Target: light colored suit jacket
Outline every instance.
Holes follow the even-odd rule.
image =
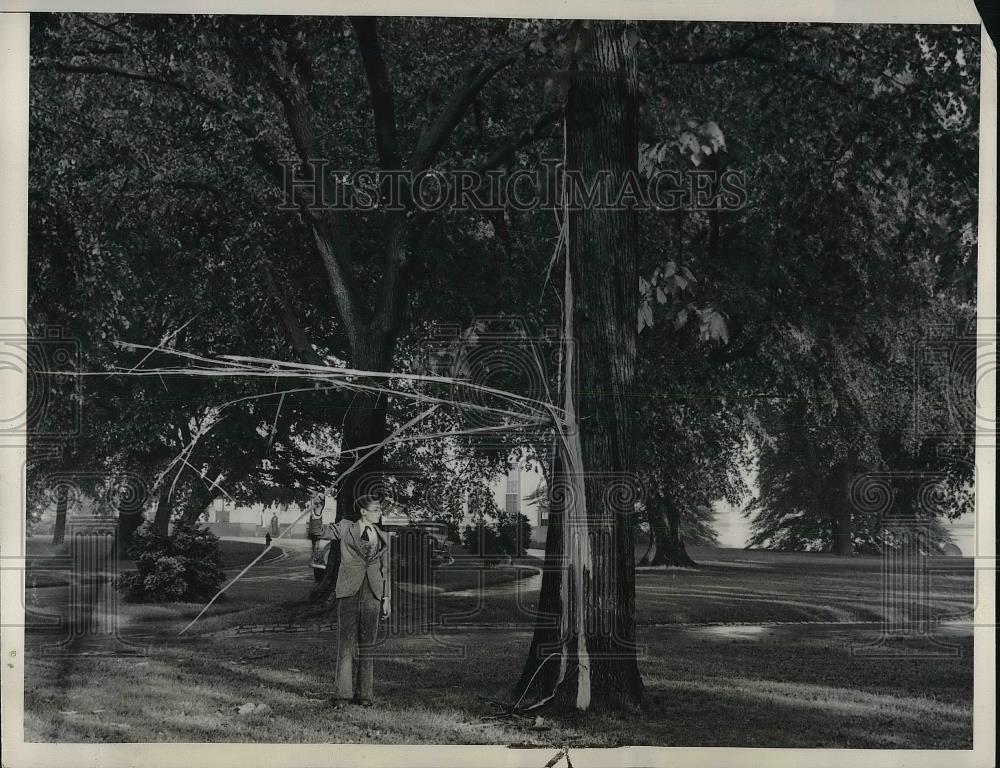
[[[354,522],[343,519],[338,522],[326,525],[322,534],[323,539],[339,541],[340,562],[335,591],[336,598],[346,597],[356,595],[366,580],[374,596],[380,600],[389,598],[391,593],[391,547],[389,534],[377,526],[372,526],[375,531],[378,544],[370,558],[365,556],[365,552]]]

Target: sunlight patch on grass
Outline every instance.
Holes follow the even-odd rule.
[[[848,716],[878,716],[922,720],[933,718],[937,725],[949,728],[967,728],[972,712],[967,708],[923,698],[890,696],[851,689],[812,684],[743,679],[729,679],[713,681],[650,679],[649,684],[664,688],[688,690],[728,697],[736,696],[748,701],[800,708],[817,709]]]

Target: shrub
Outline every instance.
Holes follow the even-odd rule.
[[[519,552],[518,553],[521,557],[525,554],[531,541],[532,527],[528,517],[523,515],[519,515],[518,530],[518,540],[517,538]]]
[[[495,526],[480,523],[475,526],[466,526],[463,532],[462,543],[471,555],[500,555],[523,556],[530,540],[531,526],[527,517],[522,514],[515,519],[499,522]]]
[[[525,515],[519,514],[516,519],[503,521],[498,526],[498,552],[518,556],[523,556],[530,541],[531,531],[530,521]]]
[[[490,526],[484,523],[479,523],[474,526],[466,526],[462,538],[463,544],[470,554],[479,555],[496,552],[497,550],[497,532]]]
[[[122,573],[114,581],[115,586],[130,602],[200,602],[210,599],[219,589],[225,579],[218,538],[206,528],[177,527],[171,537],[158,534],[150,523],[135,531],[129,553],[136,563],[136,570]]]

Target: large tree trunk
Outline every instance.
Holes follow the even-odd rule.
[[[559,529],[566,566],[559,570],[559,579],[543,580],[540,606],[559,605],[559,614],[540,617],[522,681],[528,681],[553,652],[545,647],[552,629],[543,625],[555,618],[562,655],[556,681],[564,683],[554,692],[539,687],[538,704],[555,694],[578,708],[627,709],[637,707],[643,697],[635,644],[634,497],[628,497],[631,465],[630,396],[635,370],[637,300],[637,216],[635,210],[581,210],[570,212],[566,304],[568,341],[576,346],[578,380],[567,362],[568,413],[576,397],[579,418],[568,427],[579,429],[579,457],[575,456],[574,441],[568,434],[562,446],[567,496],[580,491],[578,471],[583,471],[584,502],[570,498],[561,505],[556,525],[551,511],[546,554],[555,553],[554,530]],[[587,184],[610,170],[610,189],[618,189],[626,173],[637,172],[637,151],[634,74],[622,24],[577,25],[580,38],[579,76],[571,82],[567,105],[567,170],[579,170]]]
[[[342,425],[341,450],[337,468],[336,519],[356,520],[359,516],[354,504],[357,497],[366,491],[376,489],[383,481],[384,449],[379,449],[366,456],[372,450],[364,446],[372,446],[384,441],[387,435],[387,396],[379,394],[359,392],[345,413]],[[309,601],[324,607],[332,607],[337,574],[339,549],[333,546],[324,576],[310,592]],[[373,344],[369,348],[357,351],[356,369],[375,371],[389,371],[393,345],[389,343]],[[377,381],[373,384],[382,385],[385,381]]]
[[[69,489],[64,483],[60,483],[57,488],[57,497],[56,514],[53,538],[53,544],[62,544],[65,538],[65,533],[68,503]]]
[[[345,414],[342,426],[341,452],[337,469],[338,482],[336,519],[356,520],[360,516],[355,508],[356,498],[366,491],[377,489],[383,481],[384,449],[380,448],[372,452],[370,447],[382,442],[387,436],[387,412],[388,400],[387,395],[363,392],[358,394]],[[387,344],[367,350],[358,356],[359,361],[356,367],[366,370],[390,371],[392,344]],[[373,386],[384,386],[388,383],[384,380],[375,380]]]

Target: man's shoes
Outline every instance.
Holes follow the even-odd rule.
[[[354,699],[354,703],[359,706],[366,707],[366,708],[374,706],[374,701],[371,699],[367,699],[357,698]]]
[[[345,709],[350,702],[351,704],[351,700],[344,698],[333,697],[328,700],[328,704],[332,709],[337,710]]]

